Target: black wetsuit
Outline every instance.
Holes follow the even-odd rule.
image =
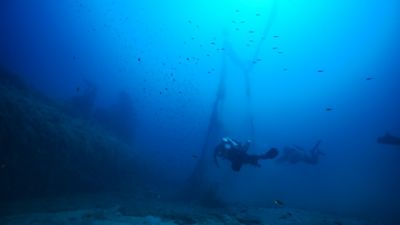
[[[241,143],[228,139],[228,141],[221,141],[216,147],[214,151],[214,160],[216,165],[219,166],[218,161],[218,157],[231,161],[231,166],[232,170],[236,171],[240,171],[242,165],[247,164],[253,165],[257,167],[262,166],[258,162],[259,159],[271,159],[275,158],[278,154],[277,149],[271,148],[266,154],[256,155],[248,154],[247,151],[249,147],[249,144],[242,145]]]

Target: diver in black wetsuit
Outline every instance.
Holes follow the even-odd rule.
[[[282,163],[286,162],[291,164],[295,164],[301,162],[308,164],[315,165],[319,163],[319,158],[321,155],[325,155],[320,149],[321,140],[319,140],[314,146],[311,150],[307,151],[302,148],[298,146],[292,147],[285,147],[281,155],[276,161]]]
[[[252,155],[247,153],[250,146],[250,141],[248,141],[243,145],[239,142],[235,140],[228,138],[222,138],[221,142],[217,145],[214,151],[214,162],[219,168],[218,157],[231,161],[231,166],[232,170],[236,171],[240,171],[241,167],[245,164],[249,164],[258,167],[262,166],[258,162],[258,160],[263,159],[271,159],[275,158],[278,154],[278,149],[272,148],[264,154],[258,155]]]

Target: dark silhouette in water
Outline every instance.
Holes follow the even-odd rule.
[[[302,148],[298,146],[292,147],[285,147],[281,155],[277,160],[277,162],[284,163],[286,162],[291,164],[295,164],[301,162],[308,164],[315,165],[319,163],[319,158],[321,155],[325,155],[320,149],[321,140],[319,140],[310,151],[307,151]]]
[[[395,145],[400,146],[400,137],[392,135],[388,133],[384,134],[386,135],[377,138],[377,142],[380,144]]]
[[[232,170],[236,171],[240,171],[242,165],[249,164],[258,167],[262,166],[258,162],[258,160],[265,159],[271,159],[275,158],[278,154],[278,149],[272,148],[267,152],[263,154],[259,155],[255,155],[249,154],[247,152],[250,146],[250,141],[247,141],[243,146],[240,142],[227,138],[222,138],[221,142],[217,145],[214,151],[214,162],[219,168],[218,157],[231,161],[231,166]]]

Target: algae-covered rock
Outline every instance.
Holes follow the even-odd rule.
[[[64,112],[61,107],[42,96],[36,94],[32,91],[16,76],[0,69],[0,177],[2,181],[0,188],[0,199],[25,196],[55,194],[69,192],[94,190],[98,191],[115,189],[126,185],[127,181],[134,180],[135,166],[131,148],[119,139],[93,122],[72,116]]]

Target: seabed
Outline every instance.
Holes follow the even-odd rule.
[[[312,211],[282,207],[271,208],[255,206],[237,205],[237,204],[220,208],[209,208],[203,207],[196,203],[179,202],[167,200],[157,194],[144,192],[140,194],[103,193],[68,196],[18,201],[1,205],[2,213],[0,220],[0,224],[9,225],[128,225],[218,225],[313,225],[370,225],[383,224],[373,221],[356,218],[349,218]]]

